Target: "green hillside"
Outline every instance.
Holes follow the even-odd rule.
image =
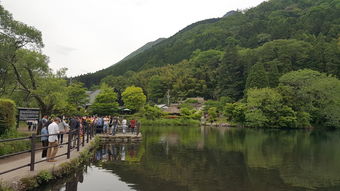
[[[148,43],[143,46],[140,48],[136,50],[121,60],[120,62],[123,62],[130,59],[139,54],[149,49],[166,39],[167,38],[160,38],[156,40]]]
[[[106,69],[90,74],[82,75],[76,78],[88,87],[95,84],[99,84],[103,78],[115,78],[123,74],[131,81],[124,83],[140,85],[148,94],[149,84],[142,84],[144,80],[139,78],[135,83],[134,78],[152,71],[168,70],[175,67],[174,71],[191,69],[186,75],[191,75],[194,84],[201,83],[204,90],[197,90],[198,93],[185,93],[179,97],[194,96],[203,96],[207,98],[216,98],[227,95],[237,99],[242,98],[246,85],[253,88],[252,77],[248,78],[250,71],[256,72],[256,68],[263,69],[264,73],[270,75],[264,79],[265,84],[260,86],[267,86],[267,81],[270,87],[275,87],[281,75],[293,70],[308,68],[335,75],[340,76],[339,40],[340,22],[340,0],[270,0],[248,10],[235,12],[224,17],[220,18],[204,20],[190,25],[171,37],[136,55],[120,62]],[[167,89],[176,89],[175,82],[167,81]],[[148,74],[148,76],[140,76],[149,79],[154,75]]]

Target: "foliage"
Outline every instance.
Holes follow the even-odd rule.
[[[210,108],[215,107],[217,108],[221,106],[221,105],[218,101],[212,100],[208,100],[204,103],[204,107],[203,109],[204,113],[208,113],[208,111]]]
[[[52,173],[46,170],[44,170],[40,171],[37,175],[37,182],[40,186],[41,185],[48,182],[49,181],[53,179],[53,177]]]
[[[307,70],[301,70],[288,73],[284,75],[280,78],[280,83],[279,88],[283,95],[286,103],[301,115],[305,116],[309,119],[311,123],[317,126],[321,126],[335,128],[340,128],[340,97],[337,95],[340,95],[340,80],[334,77],[315,71],[305,69]]]
[[[177,119],[159,119],[153,120],[141,119],[141,122],[143,126],[163,126],[167,127],[172,126],[196,126],[200,125],[200,122],[198,120],[188,119],[181,118]],[[143,128],[142,129],[143,131]]]
[[[67,101],[68,103],[73,105],[76,107],[80,107],[85,105],[88,101],[88,97],[86,93],[86,88],[84,88],[82,83],[72,83],[71,85],[67,87]]]
[[[296,112],[291,108],[283,104],[283,99],[280,93],[278,93],[276,89],[264,88],[262,89],[252,89],[248,90],[247,95],[247,109],[245,112],[246,125],[250,127],[278,128],[293,128],[297,126],[297,121]]]
[[[190,109],[186,107],[184,107],[180,109],[181,118],[188,119],[200,120],[201,116],[202,116],[202,112],[201,111],[197,111],[194,109]]]
[[[242,126],[243,126],[246,120],[245,119],[245,112],[247,108],[246,104],[238,102],[234,102],[236,103],[229,103],[225,104],[224,110],[224,114],[230,122],[234,122],[239,124]]]
[[[148,95],[149,99],[153,101],[154,103],[158,104],[160,99],[164,98],[168,88],[167,86],[167,82],[166,78],[156,75],[154,76],[152,76],[149,82],[148,87]]]
[[[122,98],[124,102],[125,107],[134,111],[138,111],[139,110],[143,107],[146,101],[146,97],[143,92],[143,90],[139,87],[131,86],[127,88],[126,89],[122,94]]]
[[[253,65],[250,70],[250,72],[247,78],[246,85],[246,89],[255,88],[264,88],[269,86],[269,83],[267,75],[265,70],[263,64],[258,63],[258,64]]]
[[[95,101],[91,106],[92,113],[100,116],[111,115],[112,115],[117,112],[118,108],[117,98],[117,94],[112,89],[107,86],[103,86],[101,89],[101,91],[97,96],[95,99]]]
[[[208,114],[208,120],[212,123],[217,120],[218,115],[217,108],[215,107],[211,107],[210,109],[209,107]]]
[[[10,142],[0,143],[0,156],[3,155],[9,154],[26,150],[29,150],[30,146],[30,141],[28,140],[21,140],[17,141],[14,141]],[[6,131],[5,134],[0,135],[0,139],[7,139],[16,138],[27,137],[30,135],[26,135],[28,134],[18,132],[16,128],[11,128]]]
[[[0,136],[2,135],[11,129],[13,129],[15,128],[16,118],[15,119],[16,111],[16,107],[15,103],[11,100],[7,99],[0,99]]]
[[[147,104],[147,105],[144,106],[143,117],[149,120],[153,120],[161,118],[164,114],[161,109],[155,106],[151,106]]]
[[[7,186],[3,183],[0,181],[0,190],[3,191],[13,191],[15,190]]]

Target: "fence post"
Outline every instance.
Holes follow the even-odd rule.
[[[90,128],[88,124],[86,127],[87,143],[89,143],[89,137],[90,133],[89,132],[89,128]]]
[[[82,147],[84,147],[85,139],[85,131],[84,130],[85,128],[83,126],[82,133]]]
[[[35,142],[36,134],[33,133],[31,137],[31,160],[30,167],[30,171],[34,171],[35,155]]]
[[[91,126],[91,133],[93,135],[91,135],[93,139],[94,135],[94,127],[95,127],[93,123]]]
[[[68,137],[67,152],[67,159],[71,158],[70,157],[70,153],[71,147],[72,138],[71,131],[68,132]]]
[[[80,130],[78,127],[77,132],[78,135],[77,140],[77,151],[81,150],[80,149]]]

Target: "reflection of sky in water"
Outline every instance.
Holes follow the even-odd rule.
[[[98,168],[98,167],[93,166],[88,168],[88,172],[84,175],[84,179],[83,183],[78,183],[78,190],[81,191],[110,191],[114,190],[119,191],[129,191],[134,190],[130,188],[128,184],[120,180],[120,179],[117,175],[110,171]],[[66,191],[65,186],[62,190],[61,188],[62,191]]]

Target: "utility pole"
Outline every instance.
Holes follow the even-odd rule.
[[[170,90],[168,88],[167,95],[167,105],[169,108],[170,104]]]

